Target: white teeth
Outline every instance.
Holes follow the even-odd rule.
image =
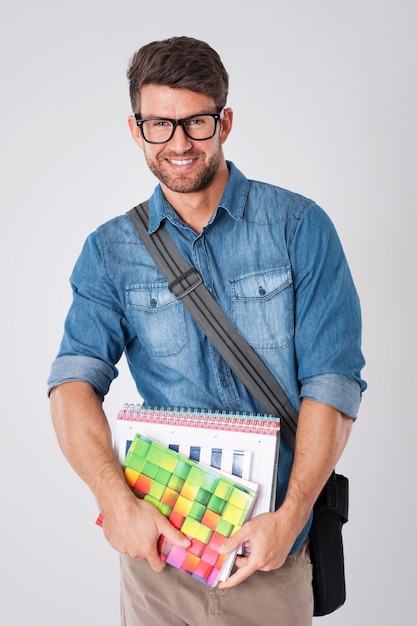
[[[192,163],[193,161],[192,159],[186,160],[174,160],[170,159],[170,162],[175,165],[182,166],[187,165]]]

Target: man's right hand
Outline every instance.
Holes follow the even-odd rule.
[[[157,546],[159,538],[162,534],[172,543],[180,547],[186,547],[190,546],[190,541],[163,516],[154,505],[144,500],[137,498],[132,493],[132,499],[121,507],[115,505],[104,514],[102,525],[105,536],[113,548],[136,559],[147,560],[154,571],[159,572],[166,566],[160,558]]]

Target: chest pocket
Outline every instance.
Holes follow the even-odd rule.
[[[184,307],[170,292],[166,283],[159,284],[146,284],[134,285],[126,289],[126,296],[127,314],[131,323],[135,329],[140,341],[151,356],[160,357],[174,356],[180,352],[187,343],[188,337]]]
[[[267,349],[285,347],[291,340],[294,334],[294,320],[292,280],[290,267],[282,267],[254,273],[240,277],[231,281],[231,296],[232,318],[234,323],[241,333],[254,348]]]

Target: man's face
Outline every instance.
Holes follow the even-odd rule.
[[[129,123],[133,137],[144,152],[145,158],[149,168],[162,184],[172,191],[180,193],[190,193],[202,191],[211,185],[215,178],[220,165],[224,160],[222,144],[226,139],[231,129],[231,110],[226,108],[223,120],[218,122],[215,135],[211,138],[203,141],[196,141],[187,137],[182,127],[177,127],[172,138],[166,144],[152,144],[145,142],[132,115],[129,119]],[[181,119],[192,115],[208,113],[217,113],[214,101],[209,97],[184,89],[173,89],[167,86],[147,85],[141,89],[140,99],[141,103],[140,112],[142,118],[157,117],[175,119]]]

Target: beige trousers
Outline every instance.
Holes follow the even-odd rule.
[[[288,558],[282,567],[270,572],[255,572],[250,578],[233,588],[224,590],[210,587],[169,565],[161,572],[155,573],[145,561],[139,561],[121,554],[121,626],[311,626],[313,610],[312,571],[307,540],[300,550],[294,555]]]

